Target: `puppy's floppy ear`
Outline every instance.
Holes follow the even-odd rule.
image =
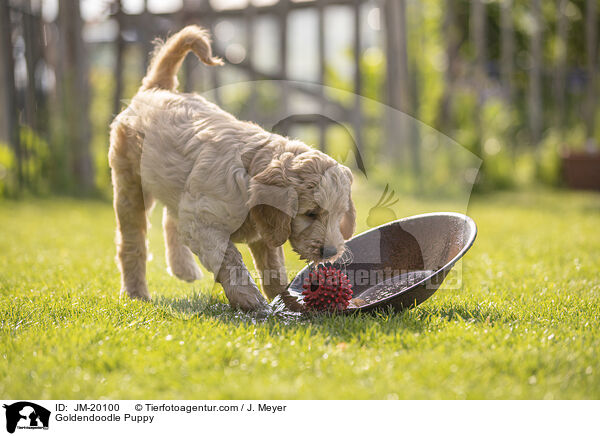
[[[349,196],[348,203],[348,209],[344,215],[341,221],[340,226],[340,230],[342,235],[346,240],[351,238],[355,230],[356,222],[356,211],[351,196]]]
[[[349,190],[348,199],[348,208],[341,220],[340,225],[340,230],[342,235],[346,240],[351,238],[355,230],[356,224],[356,212],[354,204],[352,200],[351,194],[351,190]],[[351,172],[347,167],[343,167],[347,176],[349,180],[349,185],[352,185],[353,177]]]
[[[263,240],[270,246],[275,247],[283,245],[291,233],[291,221],[297,212],[298,203],[296,190],[292,186],[290,181],[286,176],[286,164],[280,160],[275,160],[264,170],[250,180],[248,206],[250,210],[250,216]]]

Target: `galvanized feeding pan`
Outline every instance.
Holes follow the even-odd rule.
[[[352,284],[354,303],[343,313],[351,313],[359,311],[369,311],[379,308],[391,307],[398,311],[417,306],[434,294],[458,260],[466,253],[473,244],[477,233],[476,223],[468,216],[457,213],[441,212],[419,215],[393,221],[360,234],[347,241],[348,253],[342,257],[353,261],[340,264],[336,262],[332,265],[345,271]],[[301,299],[302,285],[309,271],[306,266],[289,285],[289,293]]]

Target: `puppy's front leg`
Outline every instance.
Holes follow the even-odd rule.
[[[235,246],[230,240],[227,232],[213,227],[196,219],[189,215],[180,211],[179,232],[185,245],[198,257],[203,265],[214,274],[217,281],[221,284],[230,303],[233,307],[248,310],[268,309],[268,303],[258,288],[244,264],[241,255]]]
[[[270,247],[264,241],[260,240],[249,244],[256,268],[260,275],[263,289],[268,298],[273,299],[279,294],[288,309],[300,312],[304,310],[304,306],[294,297],[287,292],[287,277],[286,273],[284,252],[282,246],[276,247]]]
[[[271,299],[284,292],[287,284],[284,253],[282,246],[278,247],[270,247],[264,241],[260,240],[259,241],[251,243],[249,245],[256,269],[259,273],[263,290],[267,297]]]
[[[246,310],[268,309],[268,304],[266,300],[259,290],[257,286],[243,262],[241,254],[232,242],[228,240],[221,267],[215,275],[216,279],[223,287],[230,304],[234,307]]]

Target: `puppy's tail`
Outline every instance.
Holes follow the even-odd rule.
[[[208,31],[196,25],[191,25],[184,28],[169,38],[163,43],[156,46],[146,75],[143,80],[141,89],[161,88],[162,89],[173,90],[177,87],[178,83],[176,75],[185,57],[189,51],[193,51],[200,60],[207,65],[223,65],[222,60],[217,57],[213,57],[210,42],[210,37]]]

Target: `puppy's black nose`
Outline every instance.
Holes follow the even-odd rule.
[[[327,259],[332,257],[336,255],[337,254],[337,250],[335,247],[331,246],[323,246],[321,249],[321,255],[323,259]]]

